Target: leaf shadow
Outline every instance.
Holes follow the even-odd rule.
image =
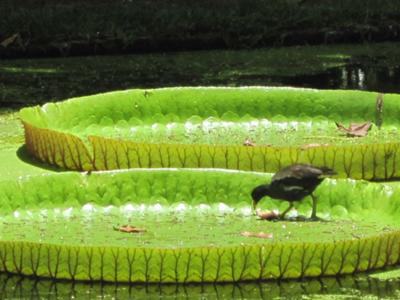
[[[32,156],[30,154],[27,149],[26,145],[24,144],[17,149],[16,154],[19,159],[24,162],[30,165],[46,170],[56,172],[64,172],[68,171],[68,170],[45,163],[38,160]]]

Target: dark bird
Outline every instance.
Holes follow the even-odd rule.
[[[266,184],[260,185],[254,188],[251,194],[253,201],[253,209],[255,209],[258,203],[264,196],[268,196],[272,198],[287,201],[290,203],[289,207],[282,213],[281,218],[283,219],[286,214],[294,205],[294,201],[300,201],[306,196],[310,195],[313,201],[311,219],[316,220],[318,219],[316,215],[317,198],[312,193],[323,180],[325,176],[336,175],[337,173],[333,170],[327,167],[317,167],[305,164],[294,164],[284,168],[277,172],[272,178],[270,184]]]

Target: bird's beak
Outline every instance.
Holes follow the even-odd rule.
[[[252,205],[253,211],[255,214],[256,211],[257,201],[253,200]]]

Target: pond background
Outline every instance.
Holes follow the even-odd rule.
[[[0,116],[15,110],[20,107],[65,99],[72,97],[120,89],[135,88],[147,88],[173,86],[195,86],[202,85],[235,86],[257,85],[270,86],[290,86],[325,89],[357,89],[388,93],[400,91],[400,44],[394,43],[326,46],[300,46],[284,48],[245,50],[222,50],[160,53],[117,56],[105,56],[4,60],[0,60],[0,105],[7,108]],[[368,274],[316,280],[231,284],[180,285],[137,285],[58,282],[13,276],[4,274],[0,274],[0,299],[265,299],[400,299],[400,272],[395,271],[388,276],[384,275],[377,278]]]
[[[147,88],[181,86],[246,86],[251,85],[274,86],[290,86],[325,89],[359,89],[387,93],[400,91],[400,43],[367,44],[326,46],[301,46],[244,50],[222,50],[158,53],[115,56],[100,56],[28,59],[0,60],[0,106],[15,107],[62,100],[67,98],[115,90],[133,88]]]

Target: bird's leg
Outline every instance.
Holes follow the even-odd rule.
[[[281,214],[280,218],[283,219],[284,219],[285,215],[292,209],[294,205],[293,202],[290,202],[290,204],[288,208]]]
[[[317,197],[311,193],[310,195],[312,199],[312,207],[311,220],[319,220],[319,219],[316,214],[317,206]]]

